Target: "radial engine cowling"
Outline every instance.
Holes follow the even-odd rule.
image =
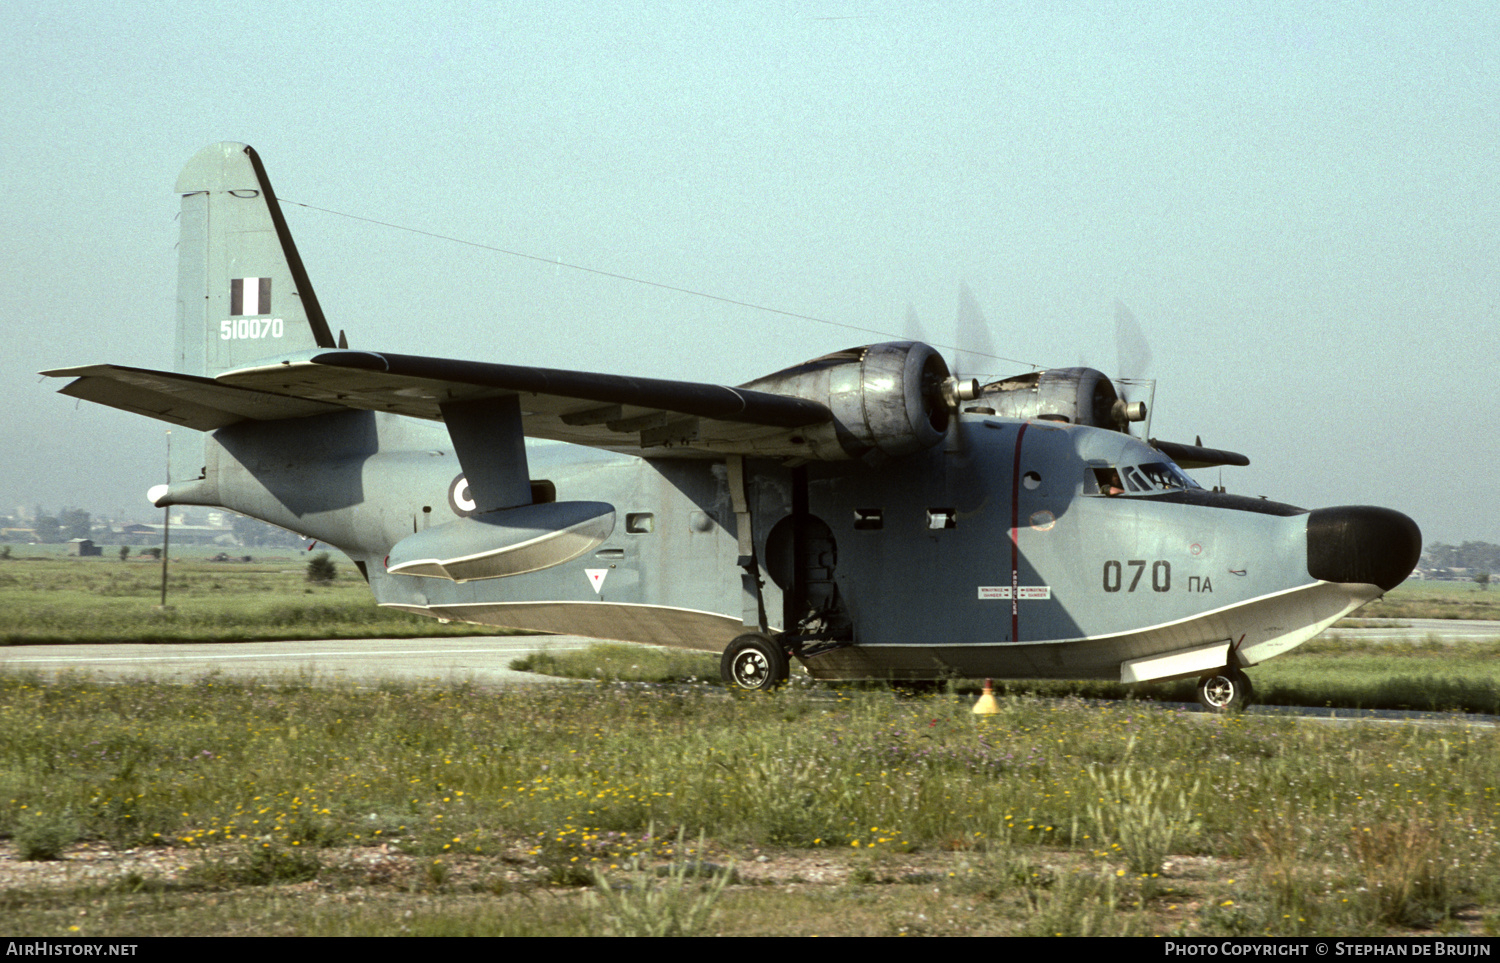
[[[1127,403],[1120,399],[1113,384],[1103,373],[1091,368],[1046,369],[984,385],[975,404],[993,410],[995,414],[1011,418],[1052,420],[1124,431],[1128,422],[1144,420],[1145,405]]]
[[[874,450],[895,458],[933,447],[944,438],[952,411],[944,393],[951,390],[948,365],[933,348],[918,342],[893,342],[848,349],[800,364],[742,386],[750,389],[817,401],[828,407],[834,416],[834,423],[807,431],[805,455],[822,460],[858,459]]]

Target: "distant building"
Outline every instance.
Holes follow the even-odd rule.
[[[82,557],[97,557],[102,556],[102,548],[94,544],[93,539],[83,538],[74,538],[67,543],[67,554]]]
[[[161,527],[138,523],[129,523],[121,526],[117,536],[119,543],[125,545],[143,546],[156,544],[161,541]]]
[[[233,546],[240,544],[231,527],[191,524],[180,521],[180,516],[173,516],[170,537],[173,545],[207,545],[216,544]],[[148,546],[161,544],[163,540],[164,526],[157,524],[131,523],[120,526],[116,538],[120,544]]]

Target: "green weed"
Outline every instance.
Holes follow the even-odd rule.
[[[643,937],[702,936],[714,917],[716,903],[735,874],[732,866],[710,868],[704,880],[704,866],[694,861],[679,858],[659,873],[650,871],[641,860],[636,860],[623,872],[612,877],[599,869],[594,870],[594,890],[589,894],[604,936]],[[683,837],[679,833],[678,850],[683,851]],[[702,853],[704,840],[700,837],[697,849]]]
[[[60,859],[67,848],[77,841],[80,835],[80,828],[76,819],[68,811],[45,811],[29,810],[20,817],[14,834],[17,854],[20,859],[27,861],[48,861]]]
[[[1439,832],[1424,818],[1413,816],[1398,822],[1355,827],[1350,831],[1349,846],[1366,883],[1362,901],[1372,919],[1386,924],[1400,926],[1427,926],[1450,915],[1457,904],[1456,868],[1448,857]]]
[[[1028,917],[1019,935],[1037,936],[1076,937],[1141,935],[1140,922],[1132,916],[1117,911],[1114,879],[1108,876],[1097,877],[1081,872],[1047,876],[1046,884],[1027,888]]]
[[[322,869],[322,863],[315,851],[295,847],[289,848],[270,843],[252,843],[236,854],[202,861],[191,868],[185,875],[185,884],[215,890],[226,890],[242,886],[259,886],[303,882],[316,878]]]
[[[1165,858],[1198,832],[1199,826],[1192,807],[1200,785],[1196,779],[1185,789],[1163,774],[1129,765],[1105,770],[1091,764],[1087,771],[1095,793],[1087,808],[1089,820],[1102,840],[1113,843],[1124,857],[1129,871],[1147,879],[1155,878],[1162,869]]]

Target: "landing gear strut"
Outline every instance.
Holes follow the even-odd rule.
[[[1240,669],[1231,667],[1223,669],[1200,678],[1197,687],[1197,698],[1201,706],[1210,712],[1225,713],[1242,710],[1253,698],[1253,688],[1249,679]]]
[[[736,637],[724,650],[720,663],[721,677],[726,684],[746,690],[767,691],[777,688],[788,680],[790,672],[789,659],[779,644],[762,635],[752,633]]]

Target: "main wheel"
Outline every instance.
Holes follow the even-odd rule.
[[[725,683],[745,690],[762,691],[773,689],[787,682],[790,672],[789,661],[781,646],[762,635],[747,634],[736,638],[726,647],[721,658],[721,676]]]
[[[1239,711],[1249,703],[1253,690],[1249,679],[1239,668],[1227,668],[1200,678],[1197,688],[1197,698],[1201,706],[1210,712],[1223,713]]]

